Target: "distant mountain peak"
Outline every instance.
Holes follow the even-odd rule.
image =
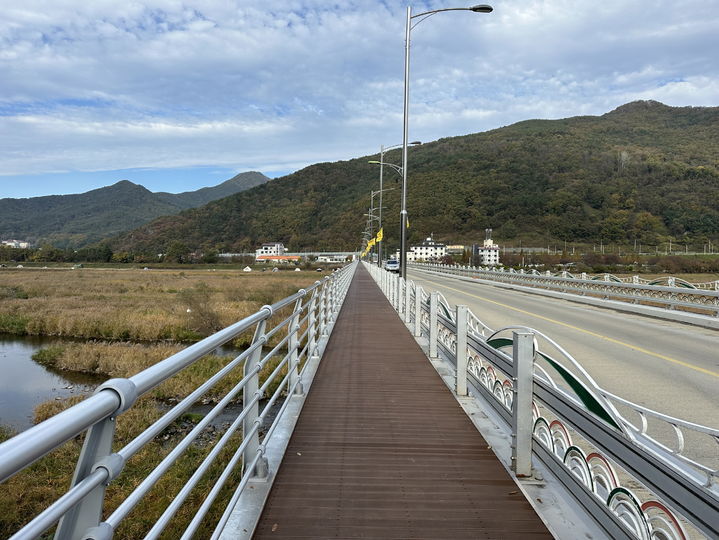
[[[611,111],[605,115],[626,114],[639,113],[651,111],[657,112],[658,111],[667,111],[674,108],[655,100],[636,100],[622,105]]]

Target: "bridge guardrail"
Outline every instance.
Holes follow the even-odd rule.
[[[112,379],[101,385],[91,397],[0,444],[0,481],[5,481],[48,453],[77,435],[86,432],[85,440],[70,488],[67,492],[12,536],[13,540],[37,538],[59,521],[55,539],[110,539],[119,524],[210,423],[233,400],[242,398],[242,411],[234,420],[148,533],[146,538],[157,538],[184,502],[218,455],[227,445],[234,433],[242,433],[242,440],[181,538],[191,538],[235,467],[242,463],[242,477],[230,503],[215,530],[213,538],[218,536],[235,502],[251,478],[267,476],[264,445],[272,435],[289,399],[285,402],[262,438],[259,430],[276,402],[285,394],[301,393],[303,372],[309,358],[318,355],[328,338],[349,286],[356,262],[270,306],[267,305],[252,315],[127,379]],[[251,345],[120,450],[112,452],[116,417],[130,408],[139,397],[220,346],[254,329]],[[240,367],[243,371],[239,381],[105,520],[101,519],[106,486],[121,474],[125,462],[161,433],[218,382]],[[270,339],[282,331],[287,333],[269,352],[262,351]],[[265,366],[273,370],[266,381],[260,386],[259,373]],[[260,401],[272,383],[278,387],[260,408]],[[284,348],[286,352],[273,369],[269,362]],[[275,315],[288,310],[290,314],[278,322]]]
[[[645,280],[637,276],[622,278],[609,274],[590,276],[583,274],[576,276],[566,271],[555,275],[548,272],[542,274],[534,270],[530,273],[518,272],[511,269],[507,271],[500,271],[477,267],[456,265],[444,265],[429,263],[412,263],[411,266],[418,269],[520,285],[585,296],[594,296],[605,300],[612,299],[626,302],[660,306],[665,308],[707,313],[713,316],[719,316],[719,281],[693,284],[679,278],[669,277],[663,279]]]
[[[532,475],[532,460],[539,460],[547,466],[610,538],[679,539],[702,537],[719,538],[719,489],[717,485],[719,453],[706,460],[693,455],[684,440],[702,438],[707,443],[719,443],[719,430],[674,418],[633,403],[601,388],[573,357],[549,337],[531,328],[511,327],[493,330],[464,306],[451,307],[440,293],[427,294],[415,283],[367,264],[373,276],[414,335],[429,338],[429,357],[440,357],[454,365],[457,374],[455,391],[459,395],[481,396],[502,419],[513,438],[512,468],[518,477]]]

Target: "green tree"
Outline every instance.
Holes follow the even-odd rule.
[[[178,262],[176,263],[186,262],[187,258],[190,254],[190,250],[187,245],[183,242],[178,240],[174,240],[169,246],[165,254],[165,260],[169,262]]]

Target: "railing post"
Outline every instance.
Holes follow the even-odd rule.
[[[137,390],[134,383],[128,379],[112,379],[102,384],[95,393],[111,391],[116,393],[119,398],[118,408],[109,416],[93,425],[87,432],[74,474],[71,486],[75,486],[97,469],[105,469],[108,473],[105,482],[91,490],[78,504],[64,515],[59,522],[54,539],[81,538],[88,535],[111,539],[112,529],[109,524],[100,524],[106,486],[122,471],[125,461],[118,453],[112,453],[112,444],[115,431],[117,416],[131,407],[137,399]]]
[[[392,275],[388,275],[388,285],[390,292],[390,302],[393,308],[396,309],[396,277],[393,273]]]
[[[395,309],[399,314],[400,311],[400,304],[399,300],[400,294],[400,288],[401,278],[399,275],[395,275],[393,279],[394,283],[393,305]]]
[[[456,394],[460,396],[467,396],[467,321],[468,309],[466,305],[456,305]]]
[[[243,409],[249,411],[243,422],[243,438],[249,441],[243,453],[243,468],[253,461],[260,447],[259,436],[259,428],[253,434],[249,435],[255,424],[259,422],[259,399],[254,401],[259,392],[259,371],[249,378],[243,390]],[[256,348],[245,362],[243,368],[243,374],[245,378],[262,360],[262,345]],[[253,338],[252,345],[256,345],[259,341],[265,342],[266,318],[258,322]],[[258,462],[256,470],[252,472],[253,476],[264,478],[267,473],[266,463],[263,465]]]
[[[532,447],[532,433],[533,429],[532,420],[533,374],[534,342],[534,334],[530,332],[515,332],[513,334],[513,390],[512,413],[512,468],[517,477],[530,477],[532,473],[531,463]]]
[[[326,320],[327,324],[331,324],[334,320],[333,316],[334,310],[335,284],[335,280],[333,275],[327,285],[327,291],[326,314]]]
[[[415,317],[414,336],[417,337],[421,336],[421,325],[422,303],[422,289],[419,285],[415,285]]]
[[[77,505],[62,517],[55,534],[55,540],[82,538],[88,530],[99,526],[101,520],[105,491],[108,481],[95,488]],[[88,430],[73,478],[71,486],[75,486],[87,476],[93,472],[95,464],[112,453],[112,443],[114,435],[116,418],[114,414],[94,425]]]
[[[317,295],[320,285],[318,280],[318,285],[313,291],[308,311],[309,312],[308,327],[309,331],[308,336],[308,344],[309,342],[308,351],[309,351],[308,355],[312,357],[317,357],[318,353],[317,348],[317,317],[316,313],[317,307]]]
[[[325,316],[326,294],[326,281],[324,281],[320,288],[319,309],[319,336],[326,336],[326,320]]]
[[[430,358],[438,358],[438,318],[439,296],[439,292],[433,291],[430,296],[429,327],[429,352]]]
[[[388,290],[388,299],[393,308],[394,308],[394,277],[388,273],[386,277],[387,281],[386,285]]]
[[[287,344],[288,350],[288,360],[289,388],[295,387],[294,393],[298,395],[303,395],[303,389],[302,384],[299,380],[298,350],[299,346],[298,334],[300,315],[303,309],[302,298],[298,298],[295,304],[292,318],[288,326],[288,340]]]
[[[409,279],[405,279],[405,287],[404,310],[404,319],[406,323],[411,323],[411,287]]]

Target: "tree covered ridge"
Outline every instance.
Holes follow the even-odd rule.
[[[670,239],[699,243],[719,238],[719,107],[670,107],[650,100],[626,104],[600,117],[585,116],[556,120],[530,120],[482,133],[442,139],[410,149],[408,205],[411,241],[417,241],[432,231],[437,239],[466,243],[482,239],[484,228],[491,227],[500,241],[522,239],[542,245],[545,241],[658,243]],[[261,241],[282,240],[291,250],[357,249],[365,222],[362,214],[368,210],[370,190],[378,190],[378,168],[366,162],[379,157],[375,155],[339,162],[317,164],[263,185],[174,216],[162,218],[117,238],[113,247],[138,252],[161,252],[178,239],[192,249],[251,250]],[[399,188],[385,195],[384,223],[388,247],[398,244]],[[385,161],[400,163],[400,151],[385,153]],[[394,187],[395,172],[385,169],[386,187]]]
[[[258,172],[245,172],[216,186],[177,194],[151,192],[144,187],[123,179],[113,185],[78,194],[46,196],[22,199],[0,198],[0,238],[5,239],[13,238],[39,243],[51,244],[57,247],[79,248],[139,226],[163,215],[174,214],[182,210],[199,206],[266,182],[269,178]]]

